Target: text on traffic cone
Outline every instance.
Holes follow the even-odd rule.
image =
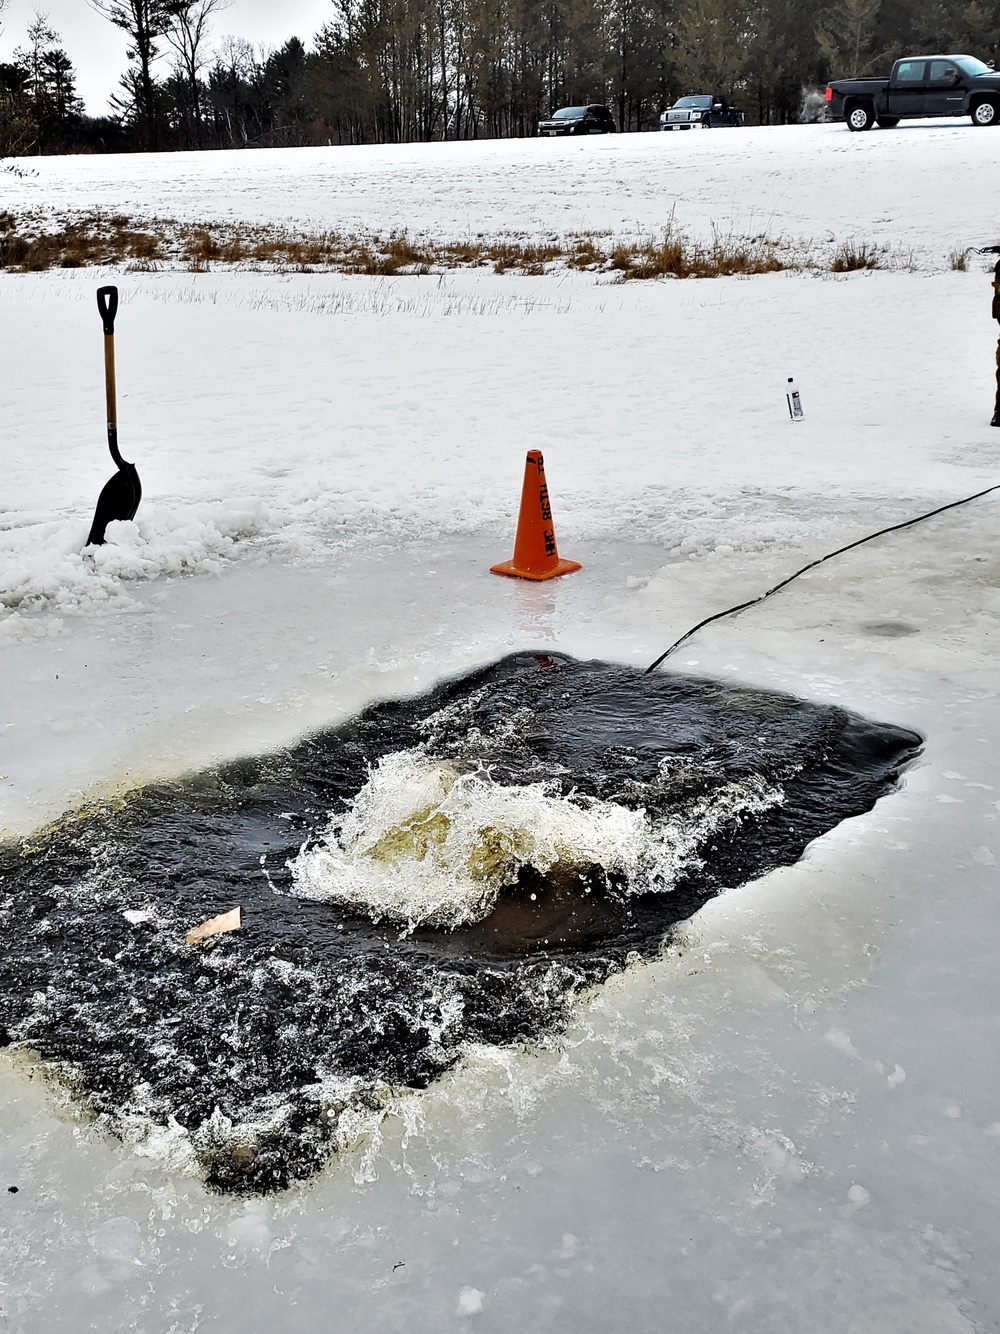
[[[527,454],[513,559],[490,567],[492,572],[532,580],[545,580],[581,569],[580,563],[560,558],[558,554],[542,455],[539,450],[530,450]]]

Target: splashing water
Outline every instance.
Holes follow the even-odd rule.
[[[413,929],[417,925],[453,928],[485,919],[494,909],[503,887],[514,884],[525,867],[560,880],[576,875],[583,893],[589,893],[592,873],[602,871],[605,883],[621,880],[628,894],[670,891],[683,871],[698,863],[698,848],[723,825],[751,813],[759,813],[784,799],[781,790],[756,779],[727,784],[709,797],[701,797],[670,818],[654,823],[643,808],[633,809],[574,792],[564,797],[554,781],[515,786],[496,783],[484,769],[462,774],[454,763],[430,759],[415,749],[382,757],[345,815],[333,818],[320,844],[306,847],[291,864],[295,893],[308,899],[336,902],[366,913],[375,923],[385,918]]]

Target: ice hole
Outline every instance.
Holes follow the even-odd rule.
[[[828,706],[709,680],[546,654],[515,654],[416,698],[378,703],[350,722],[277,753],[243,760],[179,781],[146,786],[113,807],[78,812],[23,844],[0,849],[2,1039],[36,1052],[120,1139],[192,1167],[216,1190],[252,1194],[276,1190],[316,1172],[399,1087],[421,1088],[460,1059],[465,1044],[530,1041],[562,1025],[575,996],[638,957],[655,955],[672,929],[721,891],[797,859],[810,840],[874,805],[922,743],[917,735]],[[186,946],[186,931],[238,906],[241,929]]]

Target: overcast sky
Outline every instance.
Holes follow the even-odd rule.
[[[77,87],[89,114],[98,115],[107,110],[107,102],[127,64],[125,36],[90,7],[86,0],[10,0],[0,19],[0,60],[8,59],[15,46],[24,45],[25,31],[36,10],[48,16],[49,26],[60,32],[62,44],[78,71]],[[213,43],[229,33],[243,37],[255,44],[279,45],[293,35],[308,43],[318,29],[334,16],[331,0],[283,0],[279,5],[272,0],[236,0],[229,9],[214,16]],[[166,72],[166,58],[160,64]]]

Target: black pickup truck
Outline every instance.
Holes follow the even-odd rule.
[[[683,96],[661,114],[659,122],[661,131],[689,130],[694,127],[708,128],[713,127],[736,127],[744,125],[743,111],[730,105],[721,95],[699,94]]]
[[[909,56],[895,61],[889,79],[837,80],[826,87],[826,100],[830,118],[845,120],[849,129],[858,132],[870,129],[874,122],[885,128],[895,127],[903,118],[970,115],[974,126],[1000,125],[1000,75],[989,65],[974,57],[966,55]]]

